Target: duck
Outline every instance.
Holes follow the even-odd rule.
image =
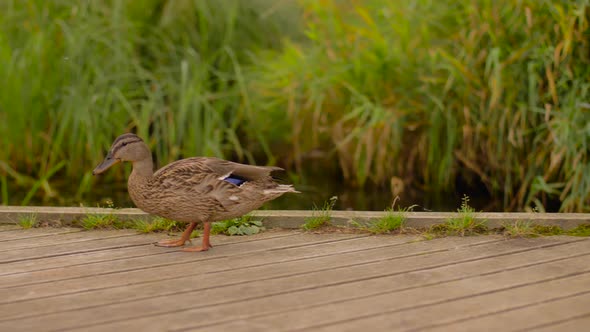
[[[175,161],[155,171],[151,151],[142,138],[132,133],[125,133],[115,139],[104,159],[93,171],[93,175],[101,174],[114,165],[123,162],[132,162],[132,171],[128,179],[128,192],[131,199],[137,207],[147,213],[188,224],[186,229],[179,238],[160,241],[154,244],[163,247],[183,247],[198,224],[203,224],[202,242],[200,246],[183,248],[182,251],[195,252],[206,251],[212,247],[210,240],[211,223],[239,217],[261,207],[265,203],[281,196],[286,193],[300,193],[291,184],[280,184],[272,177],[272,173],[285,170],[279,167],[248,165],[212,157],[193,157]]]

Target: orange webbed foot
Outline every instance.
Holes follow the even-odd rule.
[[[169,240],[164,240],[154,243],[154,245],[161,247],[177,247],[184,246],[186,240],[180,239],[171,239]]]
[[[195,246],[197,247],[193,247],[185,248],[181,249],[181,251],[186,252],[198,252],[207,251],[211,246]]]

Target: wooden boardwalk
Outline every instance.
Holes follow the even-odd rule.
[[[4,227],[0,229],[0,331],[340,331],[586,331],[590,323],[590,240],[586,238],[558,237],[507,240],[500,236],[458,237],[419,241],[413,236],[370,236],[355,234],[308,234],[297,231],[272,231],[249,237],[213,236],[213,249],[204,253],[186,253],[151,245],[160,235],[139,235],[132,231],[83,231],[69,228],[21,230]]]

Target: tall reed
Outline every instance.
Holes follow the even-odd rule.
[[[494,208],[510,210],[541,209],[556,202],[560,211],[590,211],[589,110],[589,0],[567,1],[531,0],[410,0],[406,1],[354,0],[247,1],[231,0],[68,1],[10,0],[0,2],[0,138],[0,201],[5,204],[10,193],[23,192],[23,204],[35,196],[55,196],[54,179],[66,177],[76,185],[79,198],[94,184],[89,172],[118,133],[133,130],[147,138],[160,164],[190,155],[214,155],[249,160],[263,156],[270,164],[280,159],[300,172],[319,161],[324,169],[337,169],[351,186],[401,184],[438,194],[452,190],[458,181],[485,188],[498,203]],[[298,34],[300,11],[305,24],[305,34]],[[124,174],[120,171],[109,173],[120,179]]]
[[[280,144],[288,142],[296,165],[318,149],[335,154],[346,181],[361,186],[368,182],[384,185],[394,176],[433,193],[452,190],[458,178],[474,185],[482,183],[492,196],[500,199],[496,208],[513,210],[531,207],[542,208],[551,201],[560,201],[560,211],[588,211],[590,207],[590,169],[588,144],[590,137],[589,87],[590,59],[588,40],[589,1],[486,0],[452,1],[309,0],[301,2],[305,10],[307,44],[289,43],[281,53],[272,52],[255,65],[250,88],[261,111],[254,121],[267,124],[265,131],[270,136],[277,135],[277,128],[288,133]],[[289,120],[279,122],[286,108]]]
[[[132,129],[149,141],[160,163],[165,163],[183,156],[204,155],[223,156],[231,152],[242,158],[251,158],[243,148],[239,132],[243,116],[244,82],[242,68],[259,48],[271,49],[280,47],[280,40],[297,30],[292,3],[276,4],[266,1],[212,0],[80,1],[8,0],[0,3],[0,135],[3,139],[0,155],[0,174],[3,180],[2,194],[4,202],[9,192],[17,192],[19,188],[43,188],[45,196],[55,196],[49,177],[54,174],[69,178],[73,186],[79,183],[78,196],[89,190],[92,183],[90,173],[92,166],[102,158],[114,137]]]

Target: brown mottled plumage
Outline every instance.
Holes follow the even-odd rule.
[[[173,220],[191,223],[180,240],[158,242],[162,246],[183,246],[198,222],[204,223],[203,247],[184,249],[188,251],[201,251],[210,248],[209,237],[210,222],[228,219],[243,215],[288,192],[296,192],[293,186],[277,184],[271,176],[271,172],[281,170],[281,168],[246,165],[209,157],[188,158],[170,163],[154,173],[151,153],[143,140],[134,134],[123,134],[115,140],[104,161],[94,169],[93,174],[99,174],[118,162],[129,161],[133,163],[133,170],[128,180],[128,191],[134,203],[143,211]],[[225,180],[231,178],[240,183],[236,184]]]

